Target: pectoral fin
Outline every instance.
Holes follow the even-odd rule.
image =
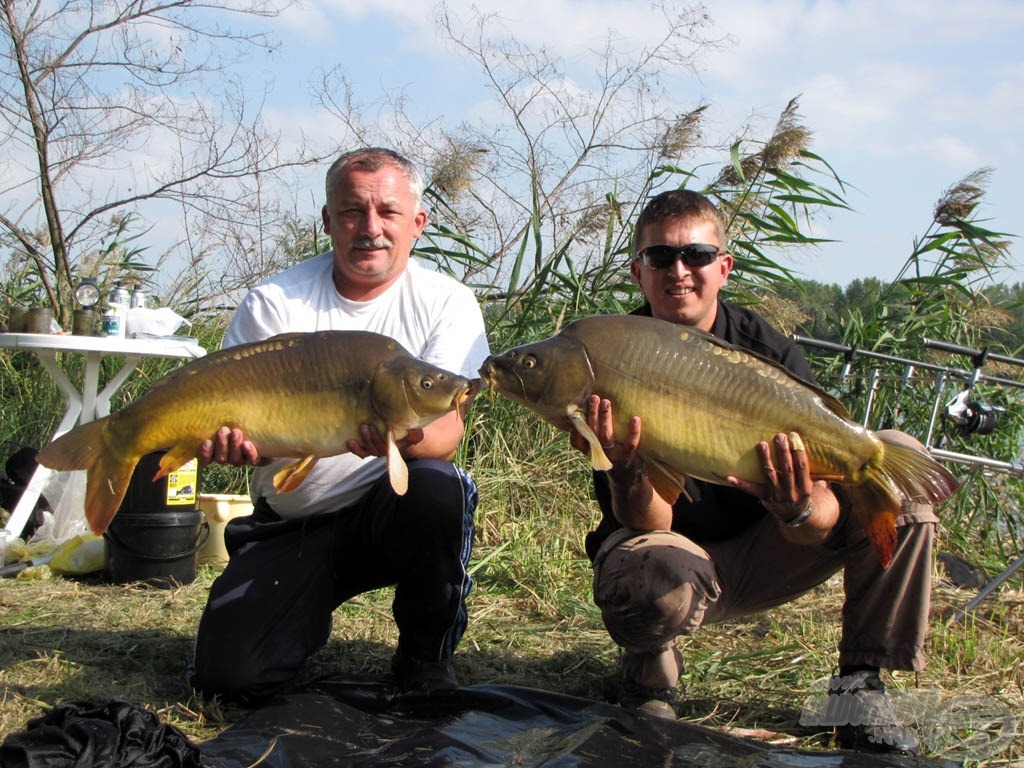
[[[590,457],[591,465],[595,470],[606,471],[612,468],[612,464],[605,453],[603,448],[595,433],[591,430],[582,413],[579,409],[573,409],[567,415],[578,432],[585,438],[590,447]]]
[[[692,501],[685,489],[685,476],[656,461],[649,459],[644,459],[645,472],[649,481],[657,494],[669,504],[674,504],[681,494]]]
[[[309,455],[285,467],[275,474],[273,480],[275,489],[280,493],[292,491],[300,485],[318,461],[318,457],[314,455]]]
[[[387,464],[390,482],[395,493],[401,496],[407,494],[409,478],[407,465],[398,448],[394,431],[389,428],[387,432]]]

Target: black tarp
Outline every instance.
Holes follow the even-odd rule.
[[[445,693],[396,695],[386,682],[354,681],[322,681],[300,692],[288,694],[249,714],[246,718],[200,746],[206,764],[220,768],[298,768],[328,766],[408,768],[426,766],[461,768],[587,768],[621,768],[625,766],[689,767],[736,766],[743,768],[897,768],[949,766],[949,762],[838,751],[794,750],[729,736],[700,726],[633,715],[616,706],[540,690],[512,686],[476,685]]]
[[[659,768],[898,768],[951,766],[950,762],[839,751],[797,750],[730,736],[696,725],[635,716],[613,705],[540,690],[513,686],[480,685],[431,694],[396,694],[391,683],[374,679],[323,681],[279,697],[252,712],[211,740],[195,745],[174,727],[161,723],[155,713],[118,701],[66,702],[30,722],[25,732],[9,735],[0,746],[0,768],[200,768],[294,768],[340,766],[355,768],[408,768],[430,766],[453,768],[618,768],[625,766],[653,766]]]

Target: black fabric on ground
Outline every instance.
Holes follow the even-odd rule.
[[[121,701],[109,700],[94,702],[67,702],[59,704],[43,716],[30,720],[25,731],[7,736],[0,747],[0,767],[5,768],[199,768],[201,755],[198,747],[175,727],[160,723],[157,714]]]
[[[210,740],[194,746],[178,729],[160,723],[156,714],[119,701],[64,703],[31,722],[24,733],[9,735],[0,748],[0,768],[252,768],[319,768],[330,765],[351,768],[418,768],[422,766],[588,768],[671,765],[676,768],[717,766],[827,768],[947,768],[949,761],[881,756],[866,753],[795,750],[729,736],[696,725],[634,716],[614,705],[533,689],[512,686],[482,685],[432,693],[397,694],[390,680],[324,680],[297,692],[279,696]]]
[[[848,752],[829,752],[787,749],[729,736],[695,725],[634,716],[614,705],[516,686],[481,685],[430,694],[395,694],[395,688],[381,681],[322,681],[302,691],[281,696],[201,745],[205,763],[223,768],[244,768],[258,762],[261,768],[309,768],[332,765],[355,768],[449,766],[464,768],[492,768],[496,766],[543,766],[547,768],[612,768],[671,765],[675,768],[740,765],[746,768],[789,766],[804,768],[900,768],[949,766],[949,762]]]

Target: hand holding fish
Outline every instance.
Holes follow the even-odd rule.
[[[731,475],[727,477],[727,483],[771,504],[791,505],[795,508],[804,505],[811,494],[813,487],[806,451],[798,433],[793,432],[788,435],[782,432],[775,435],[771,447],[766,440],[757,444],[756,449],[767,483],[755,483]]]
[[[775,435],[771,445],[766,441],[759,442],[756,448],[767,483],[752,483],[731,475],[726,478],[727,483],[760,499],[764,507],[780,522],[787,537],[796,543],[811,544],[822,541],[838,520],[839,503],[826,482],[812,480],[805,447],[799,433],[793,432],[787,434],[781,432]]]
[[[768,437],[800,428],[811,478],[815,480],[812,503],[838,510],[838,503],[826,483],[842,484],[853,510],[886,567],[891,561],[896,543],[896,520],[905,499],[933,504],[950,497],[960,485],[956,477],[925,450],[903,444],[893,435],[870,431],[851,419],[843,403],[776,364],[693,328],[648,317],[610,315],[581,318],[567,325],[557,335],[490,356],[480,369],[481,377],[492,390],[528,407],[559,427],[567,420],[588,441],[591,467],[607,472],[613,465],[602,441],[585,418],[590,397],[595,391],[616,404],[620,414],[615,433],[620,441],[633,429],[621,413],[643,418],[643,437],[635,451],[643,463],[644,484],[671,505],[684,490],[686,477],[724,485],[729,475],[756,484],[765,484],[764,461],[754,446]],[[793,529],[802,541],[829,510],[817,510],[806,525]]]
[[[616,441],[614,430],[614,415],[611,400],[593,394],[587,400],[584,407],[586,427],[600,442],[611,466],[606,470],[612,490],[612,509],[615,516],[624,526],[637,530],[668,530],[671,526],[673,513],[671,504],[658,495],[646,479],[642,459],[637,452],[641,440],[642,424],[639,416],[632,416],[627,423],[627,433],[622,443]],[[570,444],[588,455],[591,447],[586,437],[567,420],[563,427],[570,430]]]
[[[375,426],[363,423],[359,428],[359,440],[353,439],[348,440],[347,445],[350,452],[361,458],[365,458],[373,456],[388,456],[388,445],[386,437],[382,435]],[[424,438],[424,430],[420,428],[414,428],[409,430],[403,438],[396,440],[396,444],[401,454],[405,457],[408,448],[422,442]]]
[[[107,417],[82,424],[58,438],[38,454],[37,461],[53,470],[87,470],[86,515],[92,531],[102,533],[118,510],[140,457],[164,449],[156,480],[197,456],[206,463],[215,461],[243,466],[275,459],[293,459],[272,478],[277,492],[288,492],[299,486],[321,458],[349,452],[348,441],[364,442],[359,426],[371,423],[386,436],[390,449],[385,451],[391,486],[399,496],[408,490],[408,472],[402,447],[415,457],[453,455],[463,431],[463,414],[477,389],[470,380],[414,357],[390,337],[363,331],[324,331],[309,333],[285,333],[262,341],[225,348],[183,366],[157,381],[146,394]],[[416,429],[423,440],[415,445],[405,437]],[[364,446],[364,450],[379,450],[379,446]]]
[[[636,452],[640,442],[641,427],[640,418],[635,416],[630,421],[628,426],[629,430],[624,442],[616,442],[614,431],[614,421],[611,401],[594,393],[587,399],[585,419],[588,426],[600,441],[610,462],[613,466],[610,472],[614,473],[632,466],[636,463],[637,456]],[[585,437],[566,420],[563,428],[569,430],[571,446],[589,455],[590,447]]]
[[[256,466],[269,463],[270,459],[261,457],[258,450],[253,442],[247,439],[241,429],[222,426],[213,438],[205,440],[201,445],[197,457],[201,466],[206,466],[212,463],[228,464],[234,466]]]

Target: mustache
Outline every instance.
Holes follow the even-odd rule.
[[[390,249],[393,245],[391,241],[384,237],[379,238],[358,238],[354,240],[352,244],[354,248],[361,249]]]

